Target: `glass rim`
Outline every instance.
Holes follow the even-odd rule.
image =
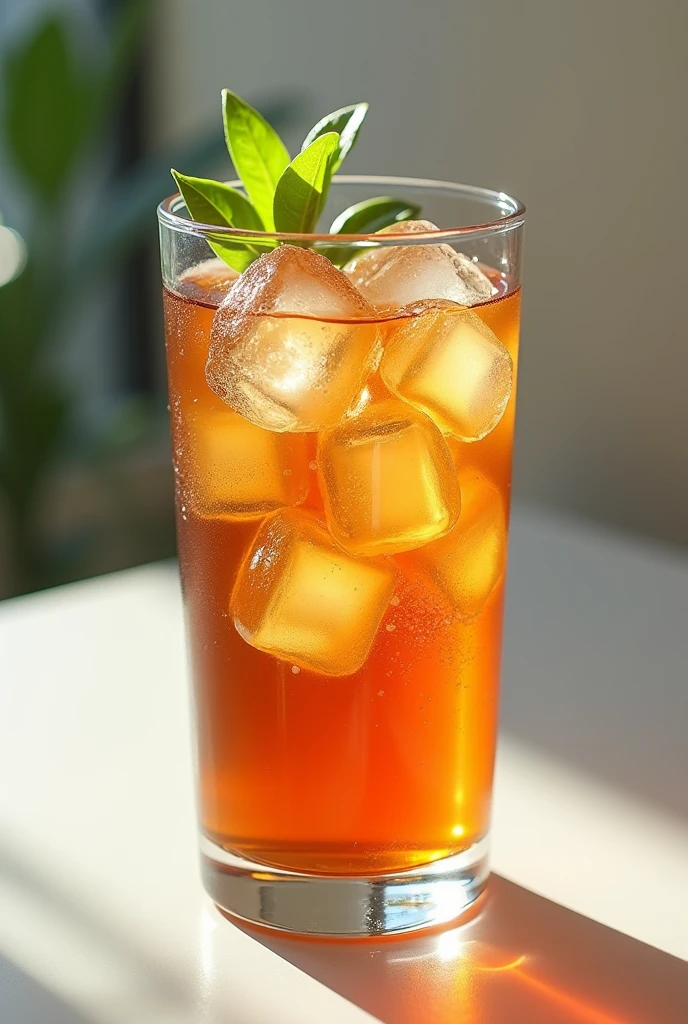
[[[372,233],[355,234],[293,233],[257,231],[203,223],[181,216],[174,211],[174,207],[182,197],[179,192],[170,195],[157,206],[159,222],[172,229],[199,236],[218,235],[238,239],[274,239],[284,242],[293,241],[330,244],[369,243],[381,244],[401,243],[410,244],[449,242],[458,238],[477,234],[488,235],[520,227],[524,223],[526,208],[521,201],[504,192],[477,186],[440,180],[382,175],[335,175],[331,182],[336,185],[380,185],[442,191],[455,194],[456,198],[468,198],[503,211],[502,216],[479,223],[449,228],[438,228],[431,231],[414,233],[385,231],[384,235]],[[240,179],[227,182],[235,188],[244,188]]]

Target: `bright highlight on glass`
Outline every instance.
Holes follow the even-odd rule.
[[[20,274],[26,264],[27,254],[26,246],[21,236],[13,229],[0,224],[0,287],[11,282]]]

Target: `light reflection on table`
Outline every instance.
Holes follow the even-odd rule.
[[[341,942],[293,938],[250,929],[250,934],[296,966],[387,1024],[572,1024],[682,1024],[688,1020],[688,967],[684,962],[580,916],[495,875],[488,896],[477,916],[466,924],[415,938]],[[216,925],[209,934],[232,925],[209,908],[206,914]]]

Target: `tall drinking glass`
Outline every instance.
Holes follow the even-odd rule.
[[[463,185],[412,179],[338,176],[329,193],[331,215],[381,192],[415,203],[429,224],[398,225],[376,235],[251,236],[190,221],[180,196],[162,202],[159,213],[180,563],[192,676],[200,842],[205,887],[219,907],[240,918],[286,931],[352,936],[410,931],[459,917],[485,886],[497,711],[518,346],[523,205],[505,194]],[[215,256],[209,243],[270,251],[241,276]]]

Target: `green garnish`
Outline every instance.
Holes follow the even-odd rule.
[[[306,136],[300,153],[292,160],[279,135],[257,111],[230,90],[224,89],[221,94],[225,138],[229,154],[245,192],[219,181],[188,176],[173,169],[172,174],[192,219],[203,223],[240,229],[249,235],[254,232],[275,232],[287,234],[308,234],[314,231],[327,199],[331,178],[354,145],[368,109],[368,103],[360,103],[339,109],[320,120]],[[328,233],[371,233],[398,222],[416,217],[420,211],[418,206],[399,199],[381,197],[354,204],[335,219]],[[214,252],[237,271],[242,272],[262,253],[274,248],[278,242],[259,238],[230,241],[225,235],[208,236],[208,241]],[[340,265],[353,255],[349,246],[332,246],[323,252],[336,264]]]
[[[302,146],[302,151],[306,149],[310,144],[325,133],[334,132],[339,136],[336,155],[333,159],[332,168],[332,173],[335,173],[356,142],[359,130],[368,111],[368,104],[364,102],[339,109],[327,115],[318,122],[307,135]]]
[[[330,234],[372,234],[401,221],[418,218],[420,207],[402,200],[389,197],[377,197],[356,204],[343,211],[333,222],[330,230]],[[332,246],[323,252],[336,265],[341,266],[352,258],[351,246],[336,247]]]
[[[221,226],[232,226],[250,231],[264,231],[264,225],[255,208],[243,193],[222,182],[187,176],[172,169],[172,174],[193,219],[203,223]],[[263,250],[247,243],[231,243],[221,236],[207,239],[213,251],[232,267],[241,273]]]
[[[276,186],[273,205],[275,229],[282,233],[307,233],[312,231],[318,219],[326,197],[326,190],[332,175],[332,163],[338,148],[340,136],[335,132],[329,132],[320,136],[298,154],[285,170]]]
[[[224,89],[222,93],[222,107],[225,139],[229,154],[237,174],[244,186],[266,231],[273,230],[273,199],[278,182],[290,162],[290,155],[277,133],[259,113],[230,90]]]

